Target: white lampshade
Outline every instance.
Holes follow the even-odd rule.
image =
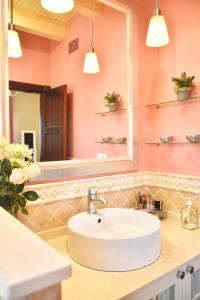
[[[73,9],[74,5],[74,1],[72,0],[41,0],[41,5],[47,10],[54,13],[64,13],[68,12]]]
[[[8,31],[8,57],[12,57],[15,58],[20,57],[22,56],[22,52],[20,42],[18,33],[14,30],[10,29]]]
[[[160,15],[156,15],[152,17],[151,17],[148,30],[146,42],[146,45],[150,47],[160,47],[165,45],[169,43],[169,37],[167,28],[164,16]]]
[[[87,52],[85,58],[83,69],[83,71],[84,73],[93,74],[99,73],[100,71],[98,60],[97,56],[95,52]]]

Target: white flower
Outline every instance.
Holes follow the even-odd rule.
[[[0,160],[2,160],[6,158],[7,156],[7,154],[5,150],[1,148],[0,149]]]
[[[32,160],[32,156],[33,150],[28,147],[27,145],[21,144],[9,144],[8,146],[8,150],[10,158],[20,159],[24,160],[26,158],[30,161]]]
[[[11,163],[12,167],[17,168],[23,168],[27,166],[27,162],[21,159],[9,158],[9,159]]]
[[[2,136],[0,136],[0,147],[3,148],[7,147],[9,144],[6,139]]]
[[[38,166],[35,164],[33,163],[29,165],[24,168],[23,171],[26,177],[27,175],[28,179],[31,179],[41,174],[40,170]]]
[[[10,182],[16,185],[17,184],[21,184],[25,182],[26,180],[27,182],[28,177],[26,175],[23,171],[23,169],[19,168],[20,169],[14,168],[12,171],[11,175],[10,176]]]

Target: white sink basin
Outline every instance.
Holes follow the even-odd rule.
[[[107,208],[103,209],[99,209],[97,215],[90,215],[86,212],[77,214],[70,218],[68,222],[69,234],[69,241],[68,243],[70,256],[78,263],[87,267],[107,271],[126,271],[141,268],[155,261],[160,256],[160,231],[161,225],[159,220],[155,217],[145,212],[132,209],[112,208]]]

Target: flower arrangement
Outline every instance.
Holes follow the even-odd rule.
[[[28,214],[26,207],[27,200],[34,201],[38,199],[39,197],[37,193],[33,191],[29,191],[23,192],[25,184],[31,179],[41,174],[39,167],[33,162],[32,151],[27,145],[21,144],[9,144],[4,137],[0,137],[0,206],[2,207],[15,217],[17,217],[20,210],[22,214]]]

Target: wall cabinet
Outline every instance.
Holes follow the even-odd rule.
[[[152,283],[142,288],[134,293],[127,296],[122,299],[125,300],[200,300],[200,254],[199,256],[191,260],[175,269]]]

